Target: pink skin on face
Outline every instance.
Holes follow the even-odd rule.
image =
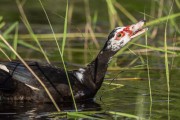
[[[127,26],[121,31],[116,34],[116,36],[115,40],[120,40],[120,38],[124,37],[127,33],[128,35],[131,39],[147,31],[149,29],[146,28],[142,29],[143,24],[144,26],[144,21],[141,21],[136,24],[131,25]]]
[[[142,20],[138,22],[139,23],[134,24],[124,27],[117,27],[114,32],[115,32],[115,35],[111,38],[108,40],[107,45],[107,49],[111,49],[113,51],[117,51],[125,45],[132,39],[144,33],[149,29],[145,28],[142,28],[145,22],[145,20]]]

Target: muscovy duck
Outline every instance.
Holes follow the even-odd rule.
[[[109,35],[107,40],[104,46],[97,56],[91,63],[86,66],[88,67],[77,69],[79,70],[68,71],[68,74],[76,102],[85,100],[92,99],[100,88],[104,79],[105,74],[107,70],[108,64],[112,57],[125,45],[133,38],[142,34],[149,29],[143,27],[145,20],[138,21],[138,23],[124,27],[118,27],[113,30]],[[10,62],[0,62],[0,100],[20,100],[40,102],[51,102],[48,96],[43,88],[40,84],[24,65],[20,62],[16,61]],[[72,98],[67,79],[65,72],[63,69],[53,66],[49,64],[44,64],[36,62],[27,62],[30,67],[44,83],[49,90],[56,102],[65,102],[72,101]]]

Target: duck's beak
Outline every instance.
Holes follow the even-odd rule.
[[[130,36],[131,39],[136,37],[144,33],[149,29],[147,28],[143,28],[143,24],[144,25],[146,21],[144,20],[142,20],[137,23],[130,26],[131,33],[132,33]]]

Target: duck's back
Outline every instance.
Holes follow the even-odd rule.
[[[44,90],[40,84],[35,78],[23,64],[19,62],[2,62],[4,63],[0,63],[0,92],[1,99],[7,100],[31,100],[41,102],[48,102],[49,98]],[[56,101],[62,102],[66,101],[71,100],[71,95],[67,80],[66,74],[65,74],[64,70],[61,69],[48,64],[40,64],[36,62],[27,62],[29,66],[42,81],[48,89]],[[81,87],[83,90],[83,86],[77,80],[73,74],[73,72],[68,72],[68,74],[72,87],[76,88],[77,87],[79,89],[74,89],[74,93],[78,92]]]

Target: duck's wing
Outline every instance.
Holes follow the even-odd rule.
[[[19,81],[23,83],[34,87],[38,87],[40,85],[39,83],[29,70],[21,63],[17,61],[12,61],[14,62],[6,62],[0,63],[0,79],[5,79],[9,77],[13,78],[15,80]],[[43,64],[36,62],[27,62],[28,65],[34,72],[44,83],[47,83],[52,84],[50,83],[56,84],[60,83],[67,84],[67,78],[65,73],[64,70],[48,64]],[[71,73],[69,73],[69,74],[71,78]]]
[[[12,62],[4,62],[0,63],[1,68],[0,66],[1,75],[0,73],[1,78],[0,80],[1,82],[3,77],[4,78],[10,77],[8,78],[13,80],[15,81],[18,81],[25,84],[26,85],[32,86],[34,87],[38,87],[39,83],[38,84],[37,80],[33,80],[35,79],[34,77],[25,66],[21,63],[17,61],[18,62],[14,61]],[[29,63],[28,61],[28,65],[32,68],[30,69],[34,69],[35,63]],[[9,80],[7,79],[5,79],[7,80]],[[5,73],[7,74],[4,74]]]
[[[19,87],[17,89],[17,84],[24,88],[25,89],[27,88],[36,91],[36,92],[41,89],[41,91],[44,91],[44,89],[41,85],[26,67],[21,63],[17,61],[12,61],[14,62],[0,62],[0,90],[9,90],[19,89],[23,89]],[[27,62],[28,65],[40,79],[45,85],[56,99],[57,96],[57,99],[61,98],[67,95],[68,97],[69,95],[69,88],[66,75],[64,71],[64,70],[48,64],[43,64],[35,62]],[[74,83],[73,73],[72,75],[70,71],[69,74],[72,86]]]

